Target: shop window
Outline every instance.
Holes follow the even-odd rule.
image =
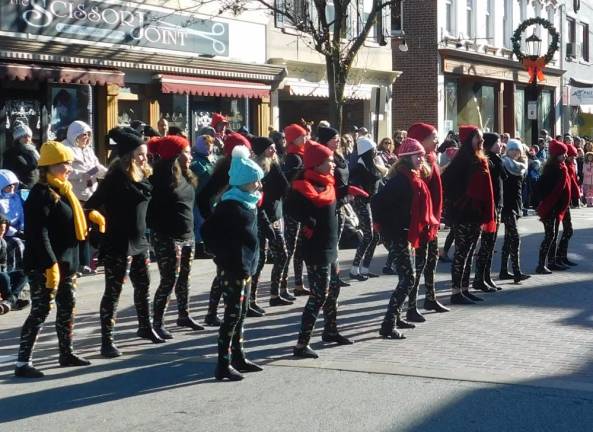
[[[249,98],[224,98],[201,96],[192,96],[189,101],[189,107],[191,119],[191,139],[194,140],[200,130],[211,123],[212,114],[218,112],[224,114],[229,120],[229,127],[233,130],[237,130],[243,126],[250,127]]]
[[[92,106],[93,102],[92,97],[92,87],[88,85],[51,85],[48,87],[50,104],[49,107],[49,116],[48,139],[64,140],[67,129],[70,124],[77,120],[84,121],[92,127]]]
[[[526,114],[525,91],[523,88],[516,88],[514,94],[514,110],[515,130],[514,135],[523,139],[527,138],[526,121]]]
[[[145,86],[137,84],[127,84],[126,87],[121,88],[118,95],[118,124],[122,126],[129,126],[132,121],[139,120],[145,123],[149,121],[142,95],[146,93]]]
[[[457,81],[447,81],[445,84],[445,120],[444,127],[446,132],[453,130],[457,130],[458,125],[457,116],[458,109],[457,104]]]
[[[539,95],[538,108],[538,126],[539,130],[544,129],[550,132],[553,130],[554,109],[553,104],[553,95],[552,91],[545,90]]]
[[[187,115],[188,111],[188,95],[180,94],[163,94],[159,96],[160,118],[165,118],[168,122],[169,128],[173,126],[178,128],[187,133],[188,129]]]
[[[483,130],[487,132],[496,130],[496,92],[494,86],[472,81],[464,81],[459,84],[458,91],[458,120],[459,124],[474,124],[478,126]]]

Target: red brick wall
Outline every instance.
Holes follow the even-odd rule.
[[[404,8],[404,29],[407,43],[409,48],[408,52],[401,52],[398,48],[400,40],[393,40],[393,69],[404,73],[393,84],[393,129],[406,129],[412,124],[419,121],[437,125],[438,121],[438,39],[437,0],[407,0],[403,2]]]

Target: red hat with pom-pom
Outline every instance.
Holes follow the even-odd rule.
[[[568,151],[567,145],[560,141],[554,139],[550,141],[549,145],[549,149],[550,155],[554,157],[562,155],[567,153]]]
[[[179,156],[184,149],[190,145],[187,139],[181,136],[168,135],[163,137],[155,137],[148,141],[147,145],[149,153],[156,154],[162,159],[169,160]]]
[[[313,141],[309,141],[305,148],[303,159],[304,169],[310,169],[322,164],[331,156],[333,155],[333,151],[327,147]]]
[[[223,151],[225,156],[231,156],[233,150],[236,146],[241,145],[246,146],[250,151],[252,148],[251,144],[247,138],[239,133],[234,132],[227,135],[224,139],[224,146]]]

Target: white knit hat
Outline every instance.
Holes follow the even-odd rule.
[[[31,128],[24,123],[20,121],[16,121],[15,124],[13,132],[13,140],[17,140],[25,136],[27,136],[32,137],[33,135]]]
[[[366,136],[362,136],[357,139],[357,152],[358,156],[361,156],[368,151],[376,148],[376,144],[373,140]]]

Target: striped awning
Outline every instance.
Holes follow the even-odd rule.
[[[257,98],[259,99],[270,96],[271,86],[267,84],[245,81],[227,80],[187,76],[167,75],[158,75],[154,77],[160,80],[161,84],[161,91],[164,93],[171,93],[226,97],[249,98]]]
[[[124,73],[118,70],[102,69],[95,69],[64,66],[22,64],[16,63],[0,63],[0,79],[16,80],[23,81],[45,81],[62,83],[83,84],[98,85],[115,84],[122,87],[124,83]]]

